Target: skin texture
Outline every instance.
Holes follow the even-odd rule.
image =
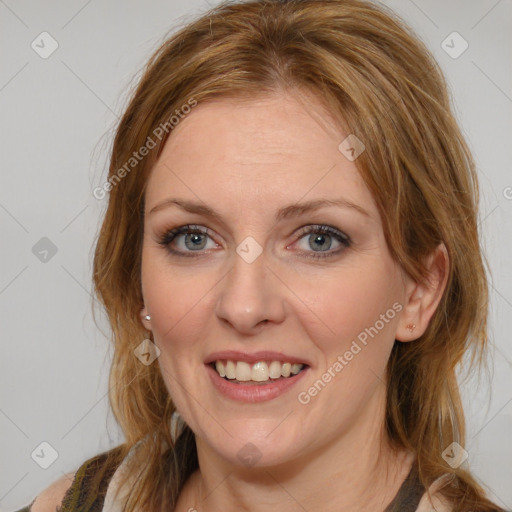
[[[281,511],[302,510],[342,511],[381,510],[391,501],[410,468],[412,454],[392,450],[383,434],[386,364],[395,339],[410,343],[424,332],[441,296],[446,280],[447,256],[443,246],[431,256],[431,282],[427,288],[412,281],[390,257],[377,208],[356,167],[337,148],[346,136],[314,97],[276,91],[273,95],[244,101],[223,99],[199,104],[173,131],[147,182],[142,267],[143,307],[140,318],[161,351],[158,364],[177,409],[196,435],[200,468],[187,483],[176,510],[266,510],[268,506],[279,506]],[[284,352],[308,363],[309,369],[298,384],[276,399],[259,403],[240,403],[220,395],[212,384],[203,361],[212,353],[221,350]],[[359,334],[380,320],[385,315],[384,325],[325,386],[305,404],[298,401],[299,392],[306,392],[350,347]],[[292,203],[341,198],[361,207],[367,215],[355,208],[332,206],[275,221],[276,211]],[[199,237],[200,251],[185,243],[186,234],[179,235],[166,247],[158,242],[168,230],[191,224],[210,231]],[[171,197],[206,205],[220,213],[222,220],[170,206],[151,213],[154,206]],[[254,238],[264,251],[250,264],[236,253],[236,247],[248,237]],[[315,244],[318,225],[329,225],[351,238],[348,248],[331,235]],[[236,455],[249,442],[256,446],[260,457],[256,464],[247,468]],[[189,257],[170,254],[169,248],[185,253],[199,256]],[[394,304],[396,315],[385,314]],[[331,255],[314,260],[312,254]],[[303,227],[312,228],[309,234],[301,233]],[[413,332],[405,326],[415,324]]]
[[[31,512],[55,512],[57,508],[61,503],[67,491],[71,485],[75,477],[75,473],[68,473],[56,480],[39,494],[33,503],[30,509]]]

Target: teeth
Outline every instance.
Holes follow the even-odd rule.
[[[294,375],[299,373],[302,368],[303,365],[299,364],[292,364],[291,367],[291,374],[293,374]]]
[[[220,360],[215,362],[215,367],[217,372],[221,377],[225,377],[230,380],[236,380],[242,382],[254,381],[255,382],[265,382],[271,379],[277,379],[281,377],[287,378],[300,372],[304,366],[303,364],[282,363],[279,361],[272,361],[269,363],[261,361],[251,365],[246,362],[240,361],[236,362],[232,361],[222,361]]]
[[[281,377],[281,367],[282,367],[281,363],[277,361],[272,361],[269,367],[269,374],[270,378],[275,379]]]
[[[216,369],[219,374],[221,377],[225,377],[226,375],[224,364],[223,365],[222,361],[217,361],[216,364]]]
[[[234,362],[232,361],[227,361],[226,365],[225,366],[226,377],[229,379],[235,379],[236,375],[235,370],[236,370],[236,366]]]
[[[268,366],[266,362],[258,362],[252,366],[251,380],[259,382],[267,381],[269,378],[269,370]]]
[[[236,376],[236,380],[245,382],[251,380],[252,374],[251,367],[248,363],[244,362],[238,362],[236,365],[236,370],[235,374]]]

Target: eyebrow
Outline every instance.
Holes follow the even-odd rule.
[[[295,217],[318,210],[322,208],[335,206],[355,210],[366,217],[371,218],[370,214],[362,207],[354,203],[343,198],[325,199],[312,200],[307,202],[291,204],[280,209],[277,213],[275,218],[276,222],[291,217]],[[182,199],[174,198],[167,198],[156,205],[150,210],[149,215],[161,210],[172,206],[176,206],[188,212],[202,215],[223,221],[222,215],[206,205],[197,203]]]

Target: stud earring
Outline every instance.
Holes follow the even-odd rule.
[[[406,327],[411,333],[413,332],[416,326],[415,324],[409,323],[411,324],[407,324]]]
[[[145,315],[144,319],[148,321],[152,319],[151,318],[150,315]]]

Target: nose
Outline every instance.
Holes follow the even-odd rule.
[[[275,276],[273,271],[268,267],[263,253],[252,263],[247,262],[235,253],[233,266],[219,285],[221,288],[217,299],[216,310],[217,317],[239,332],[247,335],[256,334],[266,324],[270,322],[278,324],[285,320],[285,295],[282,282]]]

